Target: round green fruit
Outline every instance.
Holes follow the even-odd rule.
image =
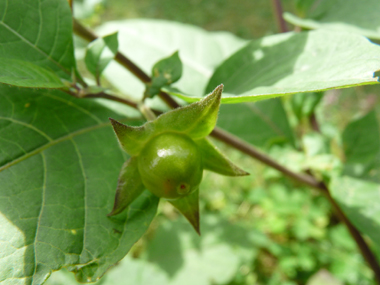
[[[198,189],[203,173],[203,167],[201,154],[197,146],[188,136],[176,133],[163,133],[150,140],[144,147],[138,157],[138,168],[143,183],[146,188],[158,197],[174,200],[188,195]]]

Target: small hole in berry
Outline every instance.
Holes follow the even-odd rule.
[[[177,193],[181,195],[185,195],[189,193],[187,192],[189,192],[191,187],[189,187],[191,186],[185,183],[182,183],[178,185],[177,188]]]

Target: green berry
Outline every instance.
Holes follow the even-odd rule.
[[[151,139],[144,147],[138,157],[138,169],[144,186],[156,196],[172,200],[187,196],[197,189],[202,179],[203,171],[202,157],[199,149],[192,139],[185,135],[176,133],[163,133]]]

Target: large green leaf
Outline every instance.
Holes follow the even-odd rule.
[[[0,2],[0,57],[15,59],[31,62],[36,65],[46,68],[58,74],[62,77],[67,79],[71,79],[72,70],[75,66],[72,38],[72,21],[70,8],[67,0],[4,0]],[[1,73],[7,70],[7,65],[0,65]]]
[[[284,18],[289,22],[295,25],[310,29],[323,28],[333,30],[347,31],[363,35],[370,38],[376,39],[380,39],[380,19],[379,15],[380,7],[380,2],[377,0],[329,0],[325,1],[315,1],[311,8],[307,14],[305,19],[301,18],[289,13],[284,13]]]
[[[0,283],[9,284],[42,284],[51,272],[65,266],[76,273],[78,279],[84,282],[96,280],[111,266],[122,258],[146,230],[156,211],[157,199],[148,193],[144,194],[130,206],[129,212],[116,217],[106,217],[112,209],[119,171],[126,158],[119,146],[108,121],[109,115],[121,119],[121,116],[93,101],[82,99],[76,99],[58,91],[35,92],[29,89],[19,89],[0,85],[0,258]]]
[[[226,58],[243,46],[247,42],[236,37],[229,33],[222,32],[214,33],[208,32],[196,27],[179,23],[159,20],[125,20],[127,21],[109,22],[99,28],[99,34],[106,34],[117,31],[119,32],[119,50],[124,53],[148,74],[150,74],[153,66],[157,61],[172,54],[178,50],[183,66],[182,78],[174,85],[192,95],[197,96],[204,96],[204,89],[215,68]],[[142,83],[122,67],[116,63],[111,63],[109,67],[105,70],[105,75],[108,80],[121,90],[135,98],[141,98],[144,91],[145,87]]]
[[[380,203],[379,201],[380,185],[375,183],[369,182],[346,176],[341,177],[335,177],[330,184],[331,193],[334,198],[340,205],[342,209],[354,225],[363,233],[369,236],[378,247],[380,246]]]
[[[217,125],[218,126],[236,135],[250,143],[260,147],[267,147],[277,143],[289,143],[294,145],[294,138],[284,109],[281,100],[277,99],[273,99],[255,103],[248,103],[228,105],[221,105]]]
[[[289,33],[267,37],[252,42],[237,52],[216,69],[206,88],[206,92],[210,92],[215,86],[222,83],[225,85],[223,103],[235,103],[247,101],[256,101],[298,92],[307,92],[360,85],[377,83],[377,78],[373,78],[373,73],[380,69],[380,46],[373,44],[363,37],[355,34],[321,31],[312,31],[300,33]],[[230,94],[236,96],[226,96]]]

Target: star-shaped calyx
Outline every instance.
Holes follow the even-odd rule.
[[[210,94],[200,101],[165,113],[154,120],[150,121],[139,127],[127,126],[110,118],[112,124],[121,146],[131,157],[123,166],[120,173],[116,193],[114,207],[109,216],[118,215],[146,189],[159,197],[167,200],[184,215],[199,234],[199,187],[204,169],[210,170],[223,175],[232,176],[243,176],[249,174],[235,165],[216,149],[214,145],[206,138],[215,127],[222,93],[223,85],[220,85]]]

